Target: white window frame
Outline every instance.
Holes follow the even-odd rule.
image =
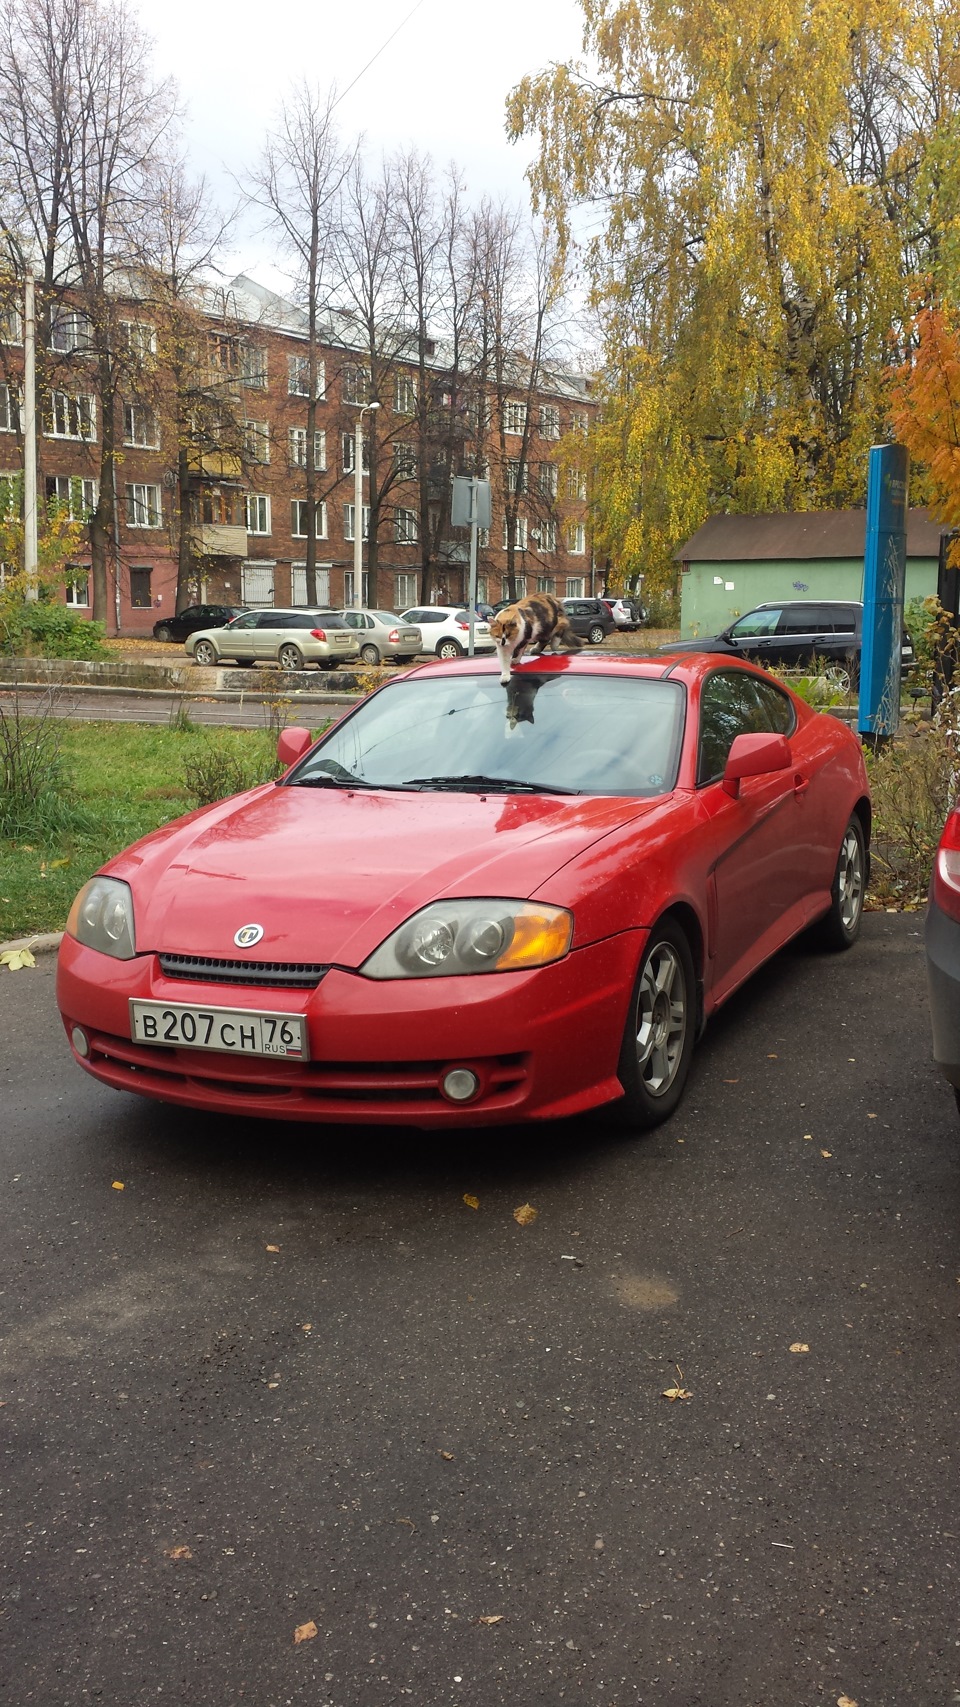
[[[239,382],[245,389],[266,390],[268,382],[267,377],[267,349],[244,341],[240,346],[239,365]]]
[[[269,465],[271,458],[270,438],[271,430],[269,421],[258,421],[247,419],[243,428],[245,457],[248,462],[263,466]]]
[[[0,432],[15,432],[17,428],[17,418],[19,414],[19,400],[16,389],[8,383],[0,384]]]
[[[551,575],[542,574],[537,576],[536,587],[537,592],[553,595],[555,590],[555,578]]]
[[[291,537],[296,538],[307,538],[306,517],[307,499],[292,499],[291,504]],[[327,539],[327,505],[325,501],[315,501],[316,525],[314,537],[318,539]]]
[[[73,394],[60,390],[48,392],[48,424],[44,429],[44,437],[75,440],[83,442],[95,442],[97,437],[96,398],[90,394]]]
[[[558,494],[558,469],[556,463],[548,462],[541,462],[538,466],[538,486],[542,495],[552,500],[556,499]]]
[[[408,508],[398,507],[395,513],[395,539],[397,544],[416,544],[419,540],[419,518],[417,512]]]
[[[505,434],[516,436],[522,436],[526,426],[527,418],[527,403],[521,400],[513,399],[506,399],[503,405],[503,425]]]
[[[394,607],[398,612],[414,607],[417,602],[417,574],[413,572],[402,572],[396,574],[394,578],[395,602]]]
[[[305,469],[307,465],[307,428],[290,427],[288,439],[288,461],[290,467]],[[314,469],[318,472],[325,472],[327,468],[326,451],[326,429],[316,429],[314,436]]]
[[[369,402],[370,380],[369,369],[360,364],[348,363],[343,366],[341,387],[342,401],[349,404],[366,406]],[[361,388],[364,395],[359,395]]]
[[[586,548],[586,530],[583,522],[573,522],[567,525],[567,552],[571,555],[584,555]]]
[[[528,472],[526,463],[519,458],[512,458],[507,460],[506,469],[506,489],[509,494],[526,491],[528,486],[527,477]]]
[[[541,404],[539,410],[539,428],[540,436],[546,439],[555,440],[560,439],[560,412],[558,406]]]
[[[395,376],[394,397],[394,412],[399,415],[415,415],[417,407],[417,400],[416,381],[412,374],[400,373]]]
[[[418,474],[417,447],[406,441],[400,441],[393,444],[394,462],[397,478],[405,480],[415,480]]]
[[[160,443],[159,422],[156,412],[152,408],[132,399],[123,405],[124,429],[124,445],[132,447],[154,449],[159,449]]]
[[[557,548],[557,525],[555,520],[548,518],[539,522],[541,548],[544,552],[555,553]]]
[[[355,537],[354,532],[354,518],[355,506],[352,502],[344,505],[344,537],[346,541],[353,541]],[[369,536],[370,505],[362,505],[362,539],[367,540]]]
[[[126,524],[128,528],[145,529],[159,529],[163,526],[161,488],[158,484],[134,482],[125,484],[125,506]]]
[[[81,608],[86,609],[90,607],[89,586],[90,577],[88,568],[83,565],[68,565],[65,570],[66,574],[77,579],[65,581],[65,604],[71,608]]]
[[[288,375],[288,382],[287,391],[289,396],[309,397],[309,360],[306,355],[287,355]]]
[[[527,517],[517,516],[516,523],[515,550],[527,550]],[[503,517],[502,550],[508,550],[508,538],[507,517]]]
[[[585,501],[587,496],[587,478],[584,471],[575,467],[569,467],[567,474],[567,497],[576,501]]]
[[[47,502],[53,499],[66,510],[68,519],[72,522],[83,522],[97,507],[97,481],[89,477],[75,476],[46,476],[46,487],[55,484],[55,490],[52,494],[47,489]]]
[[[355,467],[355,431],[345,430],[341,434],[342,442],[342,464],[344,473],[353,474]],[[366,434],[362,434],[362,471],[365,475],[370,473],[370,439]]]
[[[308,608],[306,591],[306,562],[301,560],[291,563],[291,604],[297,608]],[[330,577],[332,563],[319,564],[315,565],[317,585],[317,605],[326,608],[330,602]]]
[[[86,355],[92,352],[93,326],[90,317],[83,309],[62,305],[54,309],[51,319],[49,348],[53,352],[70,355]]]
[[[120,325],[124,343],[131,354],[139,360],[157,354],[157,336],[155,327],[149,323],[129,320],[121,320]]]
[[[15,303],[9,301],[0,311],[0,342],[9,345],[23,345],[23,321],[19,306]]]
[[[569,423],[569,431],[580,436],[585,436],[588,430],[588,414],[584,411],[574,410],[570,412]]]
[[[581,598],[585,596],[585,576],[571,576],[566,578],[566,592],[565,597],[570,598]]]
[[[271,499],[269,495],[262,494],[246,493],[244,499],[246,531],[248,535],[260,537],[268,536],[272,533],[271,520]]]
[[[350,569],[344,572],[344,602],[347,607],[354,606],[354,571]],[[369,572],[365,567],[361,573],[361,605],[366,606],[369,601]]]

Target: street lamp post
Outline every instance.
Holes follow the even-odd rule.
[[[23,419],[24,453],[24,563],[25,597],[28,601],[37,601],[38,539],[36,425],[36,354],[35,253],[32,245],[26,244],[23,251],[24,277],[24,396]]]
[[[362,587],[362,487],[363,433],[362,418],[365,413],[377,411],[381,405],[375,401],[359,407],[355,431],[354,454],[355,461],[354,474],[354,587],[353,606],[358,609],[363,606]]]

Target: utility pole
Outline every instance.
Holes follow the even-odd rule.
[[[356,422],[354,448],[355,467],[354,472],[354,571],[353,606],[358,609],[363,607],[362,584],[362,508],[363,414],[379,410],[380,404],[375,401],[359,408]]]
[[[24,397],[23,420],[24,452],[24,551],[25,599],[35,602],[38,598],[37,572],[38,568],[37,462],[36,422],[36,332],[35,259],[32,245],[27,245],[23,250],[24,272]]]

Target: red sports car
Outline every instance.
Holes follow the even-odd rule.
[[[847,948],[859,933],[868,856],[871,801],[857,738],[836,718],[815,712],[759,667],[710,655],[579,656],[524,660],[504,687],[495,662],[479,659],[416,669],[370,695],[315,741],[302,729],[281,736],[282,778],[168,824],[108,863],[75,898],[60,954],[57,997],[76,1061],[105,1084],[187,1106],[275,1119],[433,1126],[558,1118],[614,1102],[635,1128],[662,1121],[678,1104],[702,1023],[764,961],[799,931],[816,924],[827,946]]]

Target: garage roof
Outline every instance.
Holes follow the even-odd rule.
[[[847,509],[827,511],[757,515],[712,515],[674,554],[675,559],[687,562],[742,562],[751,561],[861,558],[865,551],[866,509]],[[924,507],[916,507],[908,512],[907,557],[938,557],[941,526],[932,521]]]

